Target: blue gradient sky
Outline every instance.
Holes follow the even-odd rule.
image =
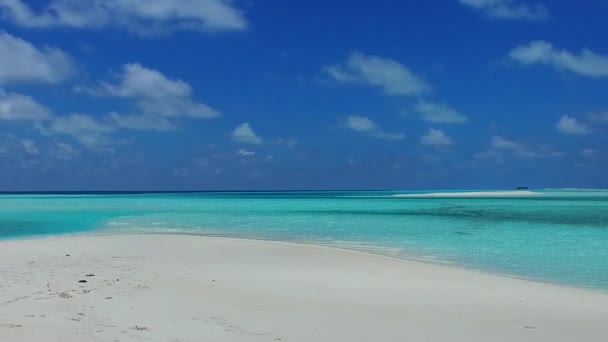
[[[77,0],[18,1],[0,0],[0,190],[139,190],[511,188],[517,186],[608,188],[608,42],[605,38],[608,3],[593,0],[577,6],[570,1],[514,0],[373,1],[309,1],[297,4],[285,1],[163,0],[138,1],[98,0],[84,7]]]

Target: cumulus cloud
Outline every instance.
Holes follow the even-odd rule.
[[[492,160],[497,161],[495,162],[503,163],[503,154],[501,151],[492,148],[475,154],[475,158],[481,159]]]
[[[70,136],[84,146],[96,150],[107,149],[110,144],[110,140],[106,134],[114,132],[116,128],[85,114],[75,113],[65,116],[57,117],[53,119],[48,128],[39,127],[41,133],[50,135],[57,134],[61,134]]]
[[[516,155],[522,157],[536,157],[537,153],[534,152],[522,143],[507,139],[501,136],[495,136],[492,138],[491,145],[496,150],[504,150],[513,152]]]
[[[21,142],[22,146],[24,150],[27,154],[34,155],[38,154],[38,150],[39,151],[37,146],[32,140],[28,139],[22,139]]]
[[[121,72],[114,75],[115,80],[101,82],[98,86],[91,88],[79,87],[77,91],[88,93],[95,96],[121,98],[130,101],[134,106],[134,112],[127,114],[120,113],[115,111],[108,114],[106,119],[117,127],[136,130],[170,131],[178,128],[174,120],[178,118],[203,119],[215,118],[221,115],[218,111],[193,99],[193,91],[191,86],[183,80],[170,78],[156,70],[135,63],[123,65]]]
[[[237,154],[242,157],[251,157],[255,156],[256,153],[255,152],[244,149],[241,149],[237,151]]]
[[[122,72],[117,75],[117,82],[113,83],[107,82],[102,82],[99,93],[111,96],[130,98],[152,98],[158,96],[163,98],[184,97],[190,97],[192,92],[190,85],[183,81],[178,79],[170,79],[159,71],[147,68],[137,63],[130,63],[122,66]]]
[[[138,64],[126,64],[117,76],[115,82],[102,82],[94,88],[81,88],[77,90],[94,95],[126,99],[133,104],[133,110],[127,114],[111,112],[98,119],[86,114],[79,113],[62,116],[53,116],[50,111],[28,96],[14,93],[8,93],[0,89],[0,120],[25,120],[36,121],[35,127],[44,135],[68,135],[88,148],[108,150],[111,143],[110,134],[120,129],[166,131],[178,129],[173,120],[180,117],[202,119],[217,117],[220,113],[204,104],[194,101],[191,86],[182,80],[169,78],[155,70],[146,68]]]
[[[354,116],[348,116],[346,123],[346,127],[358,132],[367,132],[377,130],[376,124],[368,118],[363,116],[356,115]]]
[[[427,91],[431,88],[426,82],[412,72],[404,65],[392,59],[375,56],[366,55],[360,52],[353,52],[345,64],[325,66],[322,70],[330,79],[340,83],[348,83],[361,84],[378,87],[382,88],[387,95],[417,95]]]
[[[406,136],[402,133],[393,133],[380,130],[377,131],[371,132],[370,131],[370,136],[380,139],[385,140],[392,140],[394,141],[399,140],[403,140]]]
[[[179,79],[170,79],[159,71],[147,68],[139,64],[124,64],[121,73],[117,75],[117,82],[101,82],[100,87],[84,90],[94,95],[114,97],[132,99],[143,114],[169,118],[181,116],[200,119],[218,117],[220,113],[206,105],[192,100],[193,91],[189,84]]]
[[[608,111],[604,112],[596,112],[590,113],[588,114],[588,118],[593,121],[599,123],[608,123]]]
[[[19,25],[32,28],[65,27],[80,29],[124,28],[143,36],[147,36],[181,30],[202,31],[206,32],[221,31],[238,31],[245,30],[248,26],[247,21],[241,10],[235,8],[229,0],[170,1],[166,0],[95,0],[83,2],[79,0],[51,0],[48,5],[39,10],[34,10],[22,0],[0,0],[0,14]]]
[[[501,19],[538,20],[543,20],[549,18],[549,12],[545,6],[538,4],[530,3],[530,4],[519,2],[512,0],[459,0],[460,3],[481,12],[488,17]]]
[[[54,119],[50,127],[51,131],[59,133],[69,134],[75,132],[109,133],[114,131],[114,128],[88,115],[76,113],[67,116],[59,117]]]
[[[504,149],[516,151],[520,151],[525,149],[525,147],[520,143],[510,140],[507,139],[501,136],[494,136],[491,143],[494,148],[500,149]]]
[[[118,127],[132,130],[151,131],[157,131],[162,132],[175,130],[176,126],[166,118],[149,115],[140,115],[136,114],[126,115],[122,115],[116,112],[112,112],[107,116],[108,120]]]
[[[66,143],[61,142],[57,142],[54,147],[52,152],[54,157],[57,159],[67,161],[72,160],[77,157],[80,153],[80,151],[79,151],[71,145]]]
[[[237,142],[241,143],[259,145],[263,143],[263,138],[257,135],[248,123],[243,123],[235,128],[232,133],[232,139]]]
[[[556,129],[560,132],[566,134],[576,134],[581,135],[590,133],[590,128],[585,124],[574,118],[564,114],[556,124]]]
[[[54,117],[43,107],[27,96],[0,91],[0,119],[10,120],[23,119],[46,121],[37,123],[35,127],[44,135],[68,135],[87,148],[99,150],[109,150],[112,143],[109,135],[120,129],[166,131],[176,130],[174,120],[179,117],[198,119],[212,118],[221,115],[217,111],[193,99],[191,86],[182,80],[169,78],[155,70],[146,68],[138,64],[126,64],[117,76],[115,82],[102,82],[94,88],[80,88],[79,90],[93,95],[126,99],[134,104],[134,111],[128,114],[111,112],[100,119],[80,113]],[[255,136],[248,141],[257,141],[261,142],[261,138]],[[240,140],[246,140],[247,136],[241,136]]]
[[[325,75],[335,82],[342,83],[360,84],[382,88],[385,94],[396,96],[407,96],[420,95],[429,91],[431,87],[428,83],[411,71],[404,65],[392,59],[376,56],[369,56],[355,50],[346,62],[342,64],[325,66],[322,70]],[[467,121],[467,117],[446,105],[420,101],[414,108],[421,116],[423,120],[436,123],[462,123]],[[402,135],[389,135],[385,138],[402,139]]]
[[[584,157],[588,158],[592,158],[598,155],[599,153],[599,151],[595,149],[586,148],[581,151],[581,155]]]
[[[564,154],[548,146],[541,146],[536,148],[532,148],[518,141],[508,139],[502,136],[494,136],[491,141],[491,148],[475,155],[477,158],[484,159],[492,159],[502,163],[504,156],[510,155],[521,158],[553,158],[562,157]]]
[[[370,136],[376,138],[386,140],[401,140],[405,138],[404,133],[392,133],[386,132],[379,128],[373,121],[368,118],[364,116],[358,115],[352,115],[347,118],[344,126],[356,132]]]
[[[422,136],[420,141],[422,145],[435,146],[448,146],[453,144],[452,139],[446,135],[442,130],[430,128],[426,135]]]
[[[289,148],[296,147],[294,146],[298,145],[298,140],[294,138],[278,138],[274,143],[278,145],[282,145],[287,147]]]
[[[4,84],[22,82],[57,83],[65,79],[71,75],[73,71],[73,64],[72,60],[66,53],[59,49],[48,47],[38,48],[23,39],[13,36],[0,30],[0,85]]]
[[[51,113],[49,109],[37,102],[29,96],[10,92],[6,92],[0,88],[0,120],[11,121],[15,120],[26,121],[40,121],[48,119],[51,117]]]
[[[565,70],[589,77],[608,77],[608,55],[598,54],[588,49],[583,49],[579,54],[556,48],[550,43],[543,41],[534,41],[526,45],[521,45],[509,52],[509,57],[518,62],[526,65],[537,64],[542,64],[550,66],[558,70]]]
[[[451,108],[444,104],[438,104],[424,101],[420,101],[414,108],[415,111],[420,114],[421,118],[426,121],[435,123],[456,124],[463,123],[467,121],[467,117],[463,114]]]

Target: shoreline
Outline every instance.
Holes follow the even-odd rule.
[[[97,230],[72,233],[43,235],[39,236],[29,236],[6,239],[0,239],[0,247],[4,241],[30,241],[64,239],[83,237],[142,236],[177,236],[214,239],[222,239],[246,242],[258,242],[278,245],[306,247],[328,249],[361,254],[370,256],[443,267],[486,275],[518,280],[567,288],[585,290],[608,294],[608,288],[586,286],[578,284],[555,281],[546,279],[509,273],[503,273],[482,268],[470,267],[466,264],[434,257],[418,257],[412,254],[382,253],[382,247],[373,249],[357,248],[358,245],[324,243],[319,243],[315,241],[297,241],[277,240],[268,238],[231,236],[199,233],[185,231],[181,232],[165,232],[151,231],[137,232],[115,231],[109,230],[105,233]]]
[[[0,241],[0,340],[30,342],[43,340],[72,342],[91,341],[198,341],[202,338],[215,341],[361,341],[386,340],[471,341],[569,341],[573,340],[602,341],[608,333],[604,318],[608,316],[608,295],[594,290],[567,287],[482,273],[475,271],[340,248],[284,242],[232,238],[154,234],[104,235],[80,234],[47,238]]]
[[[376,252],[370,249],[361,248],[357,248],[354,243],[352,246],[347,243],[343,244],[320,243],[313,241],[309,242],[305,241],[291,241],[268,239],[252,237],[235,237],[231,236],[186,232],[166,232],[124,233],[110,232],[106,234],[102,234],[95,232],[72,234],[64,236],[136,236],[142,235],[161,236],[185,236],[216,239],[225,239],[230,240],[259,242],[290,246],[292,245],[297,246],[328,249],[362,254],[374,257],[378,257],[436,266],[499,277],[566,288],[585,290],[607,294],[608,296],[608,288],[593,287],[576,284],[554,281],[548,279],[529,277],[521,275],[497,272],[480,268],[469,267],[464,263],[457,262],[433,257],[417,257],[412,254],[404,254]],[[382,250],[382,248],[377,248],[376,250]]]

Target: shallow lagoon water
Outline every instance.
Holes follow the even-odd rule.
[[[401,191],[249,192],[162,193],[0,194],[0,239],[88,232],[119,233],[182,233],[264,239],[333,245],[399,256],[434,260],[492,272],[578,286],[608,289],[608,191],[554,190],[541,190],[542,196],[463,198],[436,197],[418,198],[397,198],[392,195],[406,193]]]

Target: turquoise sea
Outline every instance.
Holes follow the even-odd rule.
[[[539,190],[543,195],[531,197],[450,198],[446,197],[420,198],[400,198],[392,195],[407,193],[402,191],[238,192],[167,193],[81,193],[59,194],[0,194],[0,239],[6,239],[86,232],[103,233],[181,233],[277,240],[329,245],[366,250],[396,256],[452,263],[458,266],[570,285],[608,289],[608,190]]]

